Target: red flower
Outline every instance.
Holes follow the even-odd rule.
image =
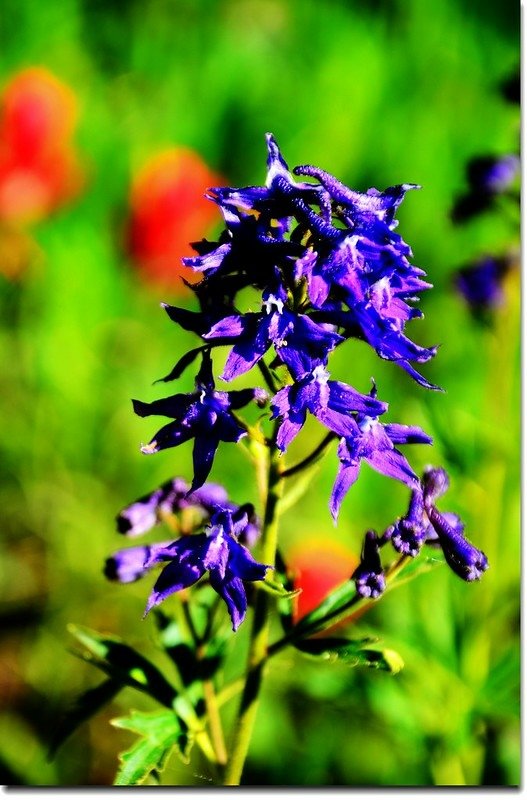
[[[127,234],[127,246],[129,254],[147,281],[184,290],[181,275],[191,281],[196,279],[195,273],[181,264],[181,257],[195,255],[189,242],[201,240],[219,218],[215,204],[204,197],[205,189],[222,184],[223,179],[212,171],[195,151],[184,148],[173,148],[156,155],[145,164],[133,181],[130,198],[131,211]]]
[[[351,575],[358,564],[359,558],[343,544],[336,541],[317,537],[313,539],[304,539],[288,553],[287,563],[294,574],[294,588],[302,590],[297,599],[297,604],[294,616],[298,619],[304,616],[318,606],[325,597],[340,584],[350,579]]]
[[[11,225],[20,225],[39,221],[66,203],[78,194],[83,182],[83,173],[72,140],[77,114],[75,94],[47,70],[41,67],[31,67],[15,75],[4,89],[0,125],[0,220]]]

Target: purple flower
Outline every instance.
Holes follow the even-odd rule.
[[[183,535],[176,541],[169,541],[119,550],[107,559],[104,571],[107,578],[124,583],[136,581],[159,564],[168,562],[159,576],[148,601],[145,613],[175,592],[193,585],[208,572],[210,584],[226,602],[234,631],[242,623],[248,605],[243,581],[263,580],[269,567],[256,562],[241,541],[252,544],[259,533],[259,524],[251,504],[240,506],[227,502],[224,488],[209,483],[190,497],[210,510],[210,521],[204,533]]]
[[[329,380],[329,374],[322,366],[318,366],[311,372],[306,374],[292,385],[284,387],[274,397],[271,404],[273,418],[279,417],[282,421],[277,434],[277,447],[284,452],[304,425],[308,411],[316,417],[325,427],[341,436],[353,433],[356,423],[351,414],[355,412],[382,414],[387,410],[387,405],[371,396],[361,394],[343,382]]]
[[[464,580],[469,582],[480,579],[483,573],[489,566],[487,558],[484,553],[471,544],[463,535],[464,527],[460,520],[454,527],[445,516],[436,510],[435,506],[430,506],[427,510],[428,517],[437,535],[446,560],[449,565],[456,574]]]
[[[520,173],[520,158],[516,155],[509,154],[500,157],[490,156],[482,156],[474,158],[469,162],[467,170],[468,181],[472,191],[490,194],[498,194],[507,190]]]
[[[384,592],[386,585],[379,552],[379,541],[374,531],[368,531],[365,536],[361,556],[361,561],[350,578],[355,582],[357,594],[363,598],[377,598]]]
[[[504,156],[479,156],[472,159],[467,166],[468,191],[457,198],[452,211],[452,218],[454,222],[459,223],[469,220],[475,216],[492,208],[498,195],[510,192],[520,173],[520,158],[512,153]]]
[[[283,239],[283,229],[279,226],[273,226],[270,230],[265,220],[249,216],[238,217],[230,214],[227,229],[218,242],[203,241],[192,245],[199,255],[182,259],[183,264],[204,275],[204,287],[201,283],[190,287],[199,295],[202,288],[213,289],[222,296],[229,278],[236,291],[246,286],[253,285],[263,289],[272,280],[276,267],[287,263],[289,258],[299,256],[304,249],[300,244]]]
[[[415,558],[424,544],[441,548],[448,564],[459,577],[466,581],[478,580],[488,567],[488,561],[484,553],[471,544],[463,535],[464,525],[457,515],[450,512],[440,513],[435,506],[436,500],[447,492],[449,485],[449,476],[443,468],[427,467],[419,486],[413,489],[407,514],[387,529],[382,538],[382,544],[390,541],[396,551]]]
[[[312,370],[317,366],[326,364],[328,355],[343,338],[325,325],[318,324],[304,314],[294,313],[284,306],[288,295],[282,290],[275,293],[266,292],[263,296],[263,312],[226,316],[202,337],[208,341],[220,340],[236,342],[227,360],[222,376],[223,380],[229,381],[251,369],[263,356],[272,343],[280,360],[287,365],[293,377],[298,377]]]
[[[142,446],[141,451],[146,454],[151,454],[167,448],[179,445],[191,439],[195,439],[193,453],[194,477],[191,486],[191,492],[203,485],[211,470],[214,457],[220,441],[237,442],[248,433],[234,417],[232,412],[246,405],[253,400],[262,402],[265,391],[258,389],[249,389],[227,392],[215,392],[210,355],[206,353],[203,357],[202,367],[196,381],[196,391],[189,394],[178,394],[149,403],[133,400],[134,410],[139,416],[162,415],[175,420],[160,429],[148,445]]]
[[[357,480],[363,459],[374,469],[382,474],[400,481],[415,489],[419,488],[419,481],[407,460],[395,445],[415,443],[431,443],[432,439],[418,427],[395,424],[381,424],[375,416],[359,415],[350,433],[341,439],[338,449],[340,465],[330,499],[330,511],[336,522],[342,501],[353,483]]]
[[[510,260],[506,258],[485,257],[458,270],[455,279],[456,287],[464,298],[473,314],[477,317],[484,313],[500,306],[504,302],[503,280],[511,265]]]
[[[166,548],[157,552],[149,565],[161,561],[169,562],[159,576],[154,586],[146,607],[145,614],[172,594],[196,583],[208,571],[210,584],[226,603],[231,619],[233,630],[237,629],[245,617],[247,602],[244,581],[253,581],[264,580],[268,566],[256,562],[247,549],[236,540],[235,535],[224,528],[224,518],[213,519],[206,533],[183,537]]]
[[[172,478],[155,490],[143,496],[120,511],[116,518],[118,532],[134,537],[143,534],[162,521],[163,514],[174,514],[188,507],[195,507],[206,513],[210,513],[211,508],[227,502],[227,493],[221,485],[208,483],[190,495],[190,486],[181,478]]]
[[[289,219],[295,212],[295,200],[324,207],[327,205],[325,198],[326,193],[323,187],[308,183],[299,183],[294,180],[272,134],[268,133],[266,137],[268,152],[266,186],[254,186],[238,189],[221,187],[210,189],[209,196],[216,201],[227,219],[232,215],[251,214],[255,211],[262,215],[266,222],[277,221],[278,230],[282,233],[289,229]]]
[[[166,552],[167,548],[171,546],[171,540],[153,545],[144,545],[122,549],[116,552],[106,560],[104,570],[105,576],[110,580],[116,580],[122,583],[128,583],[136,581],[144,576],[156,562],[156,558]]]
[[[395,524],[387,532],[385,536],[390,539],[393,546],[397,552],[413,557],[418,555],[424,542],[426,541],[430,525],[424,513],[423,493],[420,487],[413,490],[408,511],[405,516],[397,520]]]
[[[423,494],[423,503],[426,508],[433,504],[448,491],[450,484],[450,480],[446,470],[440,467],[436,468],[430,466],[425,469],[421,483]]]

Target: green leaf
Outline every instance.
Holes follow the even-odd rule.
[[[80,626],[70,625],[68,629],[88,651],[90,655],[84,657],[116,681],[140,690],[148,694],[163,705],[172,708],[177,696],[175,688],[167,681],[159,670],[149,661],[116,637],[105,636]]]
[[[300,594],[302,590],[296,589],[288,590],[282,583],[266,578],[265,580],[258,582],[257,587],[262,589],[270,594],[282,599],[291,599]]]
[[[438,552],[435,556],[424,556],[423,554],[414,558],[410,558],[396,574],[388,580],[386,591],[396,588],[420,575],[424,574],[446,563],[442,553]]]
[[[129,717],[113,719],[110,723],[115,727],[132,731],[139,734],[139,738],[130,749],[119,755],[121,765],[113,785],[138,785],[144,782],[153,771],[162,772],[168,757],[174,748],[184,763],[188,763],[190,747],[192,743],[185,726],[174,712],[164,711],[153,713],[147,713],[132,711]]]
[[[342,638],[310,639],[304,640],[296,644],[297,649],[308,655],[334,663],[339,661],[351,667],[365,667],[383,670],[395,674],[402,670],[404,663],[399,654],[395,651],[381,646],[377,639],[370,637],[357,640],[350,640]]]
[[[355,583],[349,580],[339,586],[324,598],[324,600],[312,611],[301,619],[295,628],[299,631],[320,622],[330,614],[344,606],[348,606],[351,602],[356,599],[358,604],[362,598],[358,597],[356,593]]]
[[[59,723],[57,728],[53,735],[49,750],[48,759],[53,759],[58,749],[71,734],[81,725],[101,710],[106,704],[112,700],[123,687],[122,682],[109,678],[97,687],[89,689],[78,697],[73,706]]]
[[[276,553],[275,568],[275,576],[285,592],[277,597],[277,608],[282,628],[285,633],[289,633],[294,626],[293,609],[292,599],[300,592],[295,589],[294,581],[290,573],[282,555],[279,548]]]

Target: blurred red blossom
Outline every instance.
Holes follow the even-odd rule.
[[[3,91],[0,125],[0,220],[18,225],[38,222],[79,194],[83,182],[83,173],[72,139],[77,117],[77,103],[73,91],[43,67],[30,67],[13,76]]]
[[[190,281],[195,281],[198,276],[181,264],[181,257],[196,255],[188,243],[202,239],[219,218],[216,205],[204,196],[207,189],[224,183],[224,179],[210,169],[199,154],[188,148],[175,147],[154,155],[144,164],[133,180],[130,196],[130,215],[126,234],[128,254],[146,280],[151,283],[184,291],[183,276]]]
[[[10,279],[19,278],[39,254],[38,247],[25,228],[44,219],[78,195],[84,183],[84,172],[72,141],[77,118],[77,104],[74,92],[44,67],[29,67],[12,76],[2,92],[0,118],[0,271]]]
[[[287,564],[292,574],[295,589],[301,589],[301,593],[297,596],[294,618],[298,619],[304,616],[318,606],[327,595],[339,585],[349,579],[359,562],[358,556],[344,544],[334,540],[316,537],[304,539],[288,552]]]

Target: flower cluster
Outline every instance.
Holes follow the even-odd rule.
[[[416,557],[424,545],[441,548],[447,563],[456,574],[465,581],[477,581],[488,568],[487,557],[463,536],[464,526],[458,516],[450,512],[442,513],[437,510],[435,503],[448,489],[449,481],[446,471],[441,468],[428,468],[425,472],[419,486],[412,491],[408,512],[386,530],[379,538],[374,531],[368,531],[365,535],[360,563],[352,575],[358,594],[363,597],[378,598],[386,588],[385,577],[380,555],[380,548],[390,542],[394,549],[402,555]]]
[[[251,546],[259,536],[259,522],[250,504],[239,506],[229,501],[224,487],[216,484],[206,484],[194,493],[183,479],[175,478],[123,509],[116,518],[118,531],[132,538],[145,533],[168,517],[179,524],[180,535],[177,539],[126,548],[118,551],[106,561],[105,574],[110,579],[125,583],[136,581],[159,564],[166,564],[155,583],[146,607],[145,614],[172,594],[196,583],[208,572],[208,579],[212,587],[226,603],[231,619],[233,630],[237,629],[245,617],[247,600],[244,582],[264,580],[268,567],[254,560],[246,545]]]
[[[365,395],[350,385],[330,378],[327,361],[332,351],[352,336],[368,343],[381,358],[396,363],[423,387],[437,389],[413,366],[431,360],[437,348],[419,346],[405,334],[406,323],[423,315],[415,306],[418,292],[429,288],[424,271],[410,263],[411,249],[396,232],[395,214],[407,191],[418,188],[410,183],[364,193],[354,192],[329,174],[313,166],[299,166],[290,172],[272,135],[268,134],[267,178],[264,186],[210,189],[207,197],[219,206],[226,227],[216,243],[205,240],[193,244],[197,255],[183,260],[202,279],[191,286],[200,304],[199,312],[162,304],[171,320],[198,335],[203,343],[180,361],[165,381],[177,377],[198,355],[203,360],[194,392],[147,403],[133,401],[138,415],[160,414],[175,420],[159,430],[142,451],[150,454],[194,438],[194,492],[207,480],[219,441],[238,442],[247,432],[233,412],[253,400],[265,404],[265,393],[259,388],[225,392],[217,391],[213,379],[211,350],[221,346],[230,347],[221,378],[230,382],[258,365],[271,393],[271,417],[279,422],[275,445],[284,453],[303,426],[309,412],[340,442],[338,447],[339,469],[329,504],[335,520],[344,496],[357,477],[362,459],[377,471],[417,489],[420,482],[398,446],[413,443],[430,443],[430,438],[419,428],[381,421],[389,406],[377,398],[375,386]],[[257,309],[245,311],[238,307],[240,292],[249,288],[256,294]]]

